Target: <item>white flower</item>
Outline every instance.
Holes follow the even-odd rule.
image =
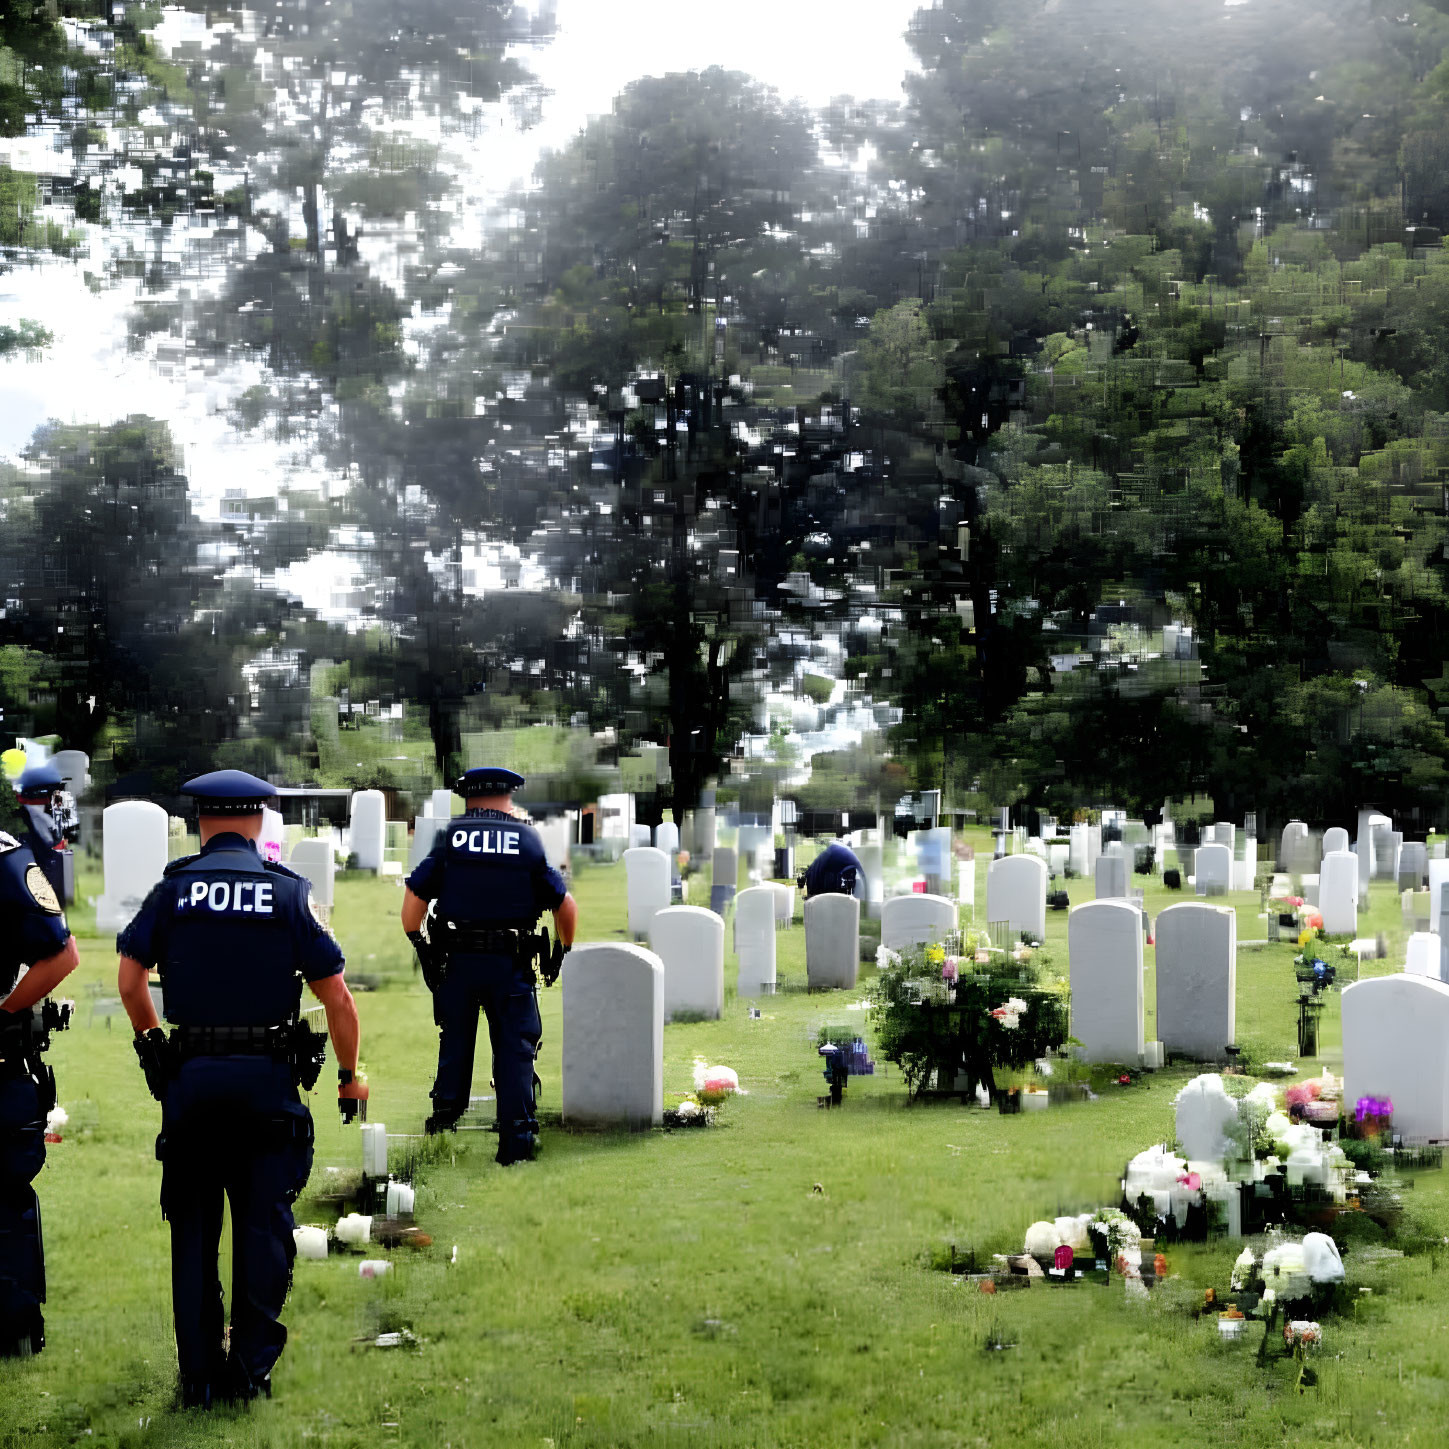
[[[46,1131],[57,1132],[67,1124],[69,1120],[67,1111],[62,1107],[58,1106],[48,1112],[46,1122]]]
[[[898,965],[902,959],[900,954],[882,944],[878,947],[876,955],[876,964],[879,969],[889,969]]]
[[[691,1118],[699,1114],[701,1109],[697,1101],[692,1098],[686,1098],[677,1106],[676,1113],[681,1118]]]

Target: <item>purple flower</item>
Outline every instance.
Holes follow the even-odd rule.
[[[1392,1116],[1393,1107],[1390,1099],[1386,1098],[1381,1099],[1370,1096],[1358,1098],[1355,1111],[1356,1121],[1362,1124],[1367,1118],[1387,1119]]]

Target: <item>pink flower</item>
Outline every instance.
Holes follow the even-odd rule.
[[[1200,1173],[1190,1172],[1179,1176],[1178,1180],[1179,1184],[1184,1186],[1191,1191],[1200,1191],[1202,1187]]]

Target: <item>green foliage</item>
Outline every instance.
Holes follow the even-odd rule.
[[[0,359],[15,352],[39,350],[50,345],[54,334],[33,319],[20,319],[18,325],[0,324]]]
[[[1064,989],[1049,976],[1050,958],[1044,951],[1023,947],[1011,952],[991,950],[982,933],[969,932],[962,942],[959,956],[940,946],[911,947],[899,953],[883,951],[883,963],[872,988],[873,1020],[881,1055],[900,1066],[909,1090],[921,1091],[934,1072],[953,1085],[958,1072],[994,1088],[996,1068],[1019,1070],[1061,1048],[1068,1035],[1068,1001]]]

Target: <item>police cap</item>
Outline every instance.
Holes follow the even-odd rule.
[[[500,767],[479,767],[469,770],[459,778],[453,787],[455,793],[464,798],[506,794],[525,785],[525,778],[513,771]]]
[[[64,780],[58,769],[52,764],[46,763],[26,769],[20,776],[16,784],[17,793],[22,797],[30,795],[48,795],[64,787]]]
[[[194,796],[200,815],[242,815],[258,813],[276,794],[274,787],[249,773],[237,770],[219,770],[194,778],[181,787],[181,793]]]

